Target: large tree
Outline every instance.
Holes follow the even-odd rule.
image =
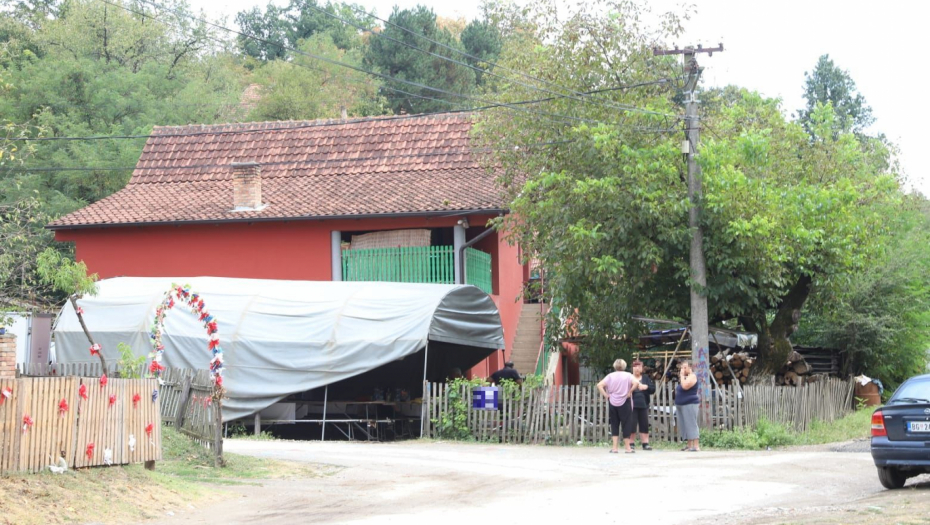
[[[125,2],[126,9],[96,1],[74,0],[66,2],[17,2],[16,9],[0,11],[0,220],[0,308],[46,307],[62,297],[38,276],[38,255],[52,246],[52,235],[44,226],[56,218],[117,191],[125,185],[146,139],[22,141],[42,135],[70,137],[144,135],[155,125],[210,123],[235,117],[242,85],[235,74],[242,71],[225,52],[226,43],[208,26],[171,11],[189,12],[183,1],[169,1],[167,10],[156,10],[137,2]],[[52,248],[70,257],[67,245],[56,245]]]
[[[447,48],[462,50],[462,45],[449,30],[438,27],[435,13],[426,7],[418,6],[413,9],[400,10],[395,8],[382,31],[371,36],[363,62],[365,67],[387,76],[408,81],[402,82],[385,80],[384,85],[395,90],[388,90],[384,93],[394,113],[422,113],[471,105],[471,101],[456,94],[472,94],[475,88],[475,71],[463,64],[463,57]],[[418,87],[409,83],[414,83],[445,91],[445,93],[423,87]],[[412,33],[426,36],[428,41]],[[420,97],[407,95],[402,92],[411,93]]]
[[[835,123],[838,131],[861,133],[873,123],[872,111],[862,94],[860,94],[849,72],[837,66],[828,54],[820,56],[812,72],[805,72],[804,97],[806,104],[798,113],[799,121],[809,127],[813,113],[818,105],[832,104],[836,116]]]
[[[617,335],[636,336],[641,327],[629,321],[634,314],[687,319],[690,290],[688,208],[678,120],[663,115],[676,113],[673,63],[652,56],[652,47],[673,40],[680,26],[675,15],[665,15],[651,31],[636,3],[623,1],[586,4],[567,14],[546,3],[533,4],[515,39],[508,39],[500,60],[515,69],[529,70],[569,93],[610,90],[597,97],[564,97],[534,106],[543,111],[592,122],[560,121],[508,109],[485,113],[476,132],[485,145],[507,150],[493,158],[504,170],[502,181],[512,197],[512,214],[502,222],[528,253],[536,253],[548,271],[547,290],[551,293],[556,315],[574,316],[578,322],[561,325],[584,331],[586,352],[617,351]],[[901,195],[894,174],[888,172],[888,150],[879,143],[864,142],[852,134],[834,131],[837,117],[830,106],[819,105],[810,116],[811,137],[801,125],[786,120],[777,101],[735,88],[702,96],[708,103],[700,159],[704,174],[703,226],[708,274],[706,293],[712,322],[744,327],[760,334],[761,370],[773,370],[783,363],[806,302],[814,290],[841,286],[847,275],[861,268],[891,233],[882,216]],[[497,84],[503,95],[512,100],[535,98],[525,87]]]
[[[349,20],[356,26],[371,27],[371,20],[367,17],[357,15],[359,7],[351,4],[336,2],[328,2],[324,4],[315,0],[292,0],[286,6],[280,7],[270,2],[264,10],[257,6],[240,12],[236,16],[236,21],[243,33],[250,36],[239,36],[237,41],[240,49],[246,55],[263,60],[272,60],[286,57],[288,53],[284,47],[297,48],[300,41],[321,34],[328,34],[336,46],[343,50],[353,49],[359,46],[361,42],[358,30],[352,25],[343,23],[331,14]]]

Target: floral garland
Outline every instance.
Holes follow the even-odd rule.
[[[203,299],[199,294],[191,292],[189,285],[181,286],[172,283],[172,288],[165,293],[164,300],[158,305],[150,336],[153,352],[148,356],[152,360],[149,370],[155,377],[159,377],[161,371],[165,369],[162,363],[164,348],[162,341],[162,335],[164,328],[164,323],[167,312],[177,304],[185,304],[190,307],[192,313],[202,322],[209,337],[208,348],[213,354],[209,367],[216,391],[221,390],[223,382],[223,351],[220,345],[217,322],[214,316],[207,310]]]

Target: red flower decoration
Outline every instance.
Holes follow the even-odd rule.
[[[100,353],[101,347],[102,346],[96,343],[90,347],[90,353],[92,356],[101,354]]]
[[[106,374],[104,373],[100,378],[99,380],[101,388],[106,386],[108,382],[108,378]]]
[[[0,405],[2,405],[5,400],[12,397],[12,395],[13,391],[11,387],[4,387],[0,393]]]
[[[79,396],[84,399],[88,399],[87,387],[86,384],[81,384],[79,388]]]
[[[76,312],[78,313],[76,314],[83,315],[84,313],[84,311],[82,307],[78,306]]]
[[[67,399],[62,398],[59,403],[58,407],[60,415],[61,416],[63,417],[68,410],[69,406],[66,400]]]
[[[31,418],[28,414],[23,416],[23,433],[25,433],[33,426],[34,422],[32,418]]]
[[[208,350],[212,350],[220,345],[220,343],[219,339],[212,339],[209,341]]]
[[[132,398],[132,400],[133,408],[137,408],[138,403],[141,399],[141,395],[139,393],[135,393]]]
[[[223,382],[223,377],[220,375],[216,375],[215,377],[215,381],[217,386],[222,386]]]
[[[89,461],[92,460],[94,454],[95,444],[93,443],[89,443],[86,448],[86,456]]]
[[[207,328],[208,334],[212,334],[217,332],[218,330],[217,322],[216,321],[212,321],[207,324]]]
[[[109,405],[111,408],[114,404],[115,405],[117,398],[116,394],[113,394],[109,395]]]
[[[209,312],[205,311],[202,311],[199,317],[199,320],[202,321],[206,319],[207,316],[208,318]]]
[[[153,360],[150,366],[150,372],[154,374],[158,374],[160,371],[165,370],[165,367],[158,362]]]
[[[147,435],[151,436],[153,431],[154,427],[153,423],[149,423],[145,428],[145,431]]]

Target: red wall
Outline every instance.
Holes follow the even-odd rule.
[[[352,220],[231,223],[211,225],[143,226],[56,230],[56,241],[75,241],[76,260],[85,262],[89,270],[103,278],[122,276],[153,277],[184,277],[207,276],[295,280],[332,280],[331,231],[363,231],[411,228],[455,227],[460,215],[439,218],[367,219]],[[520,263],[518,248],[509,245],[495,233],[478,242],[474,247],[492,255],[493,298],[500,311],[508,357],[511,350],[522,305],[523,267]],[[485,377],[502,367],[503,360],[499,352],[471,370],[472,374]],[[471,224],[485,224],[490,217],[470,216]],[[471,239],[483,230],[470,227],[466,238]]]
[[[469,371],[471,376],[486,377],[497,370],[503,367],[503,362],[510,357],[522,307],[523,275],[523,266],[520,261],[520,254],[517,246],[511,246],[496,233],[476,243],[475,248],[492,254],[493,298],[498,307],[501,316],[506,346],[505,353],[506,357],[502,358],[500,351]]]
[[[455,226],[458,217],[439,218],[371,219],[350,220],[235,223],[204,225],[117,227],[56,231],[56,240],[76,242],[76,259],[86,263],[90,271],[98,273],[101,278],[120,276],[212,276],[296,280],[331,280],[331,231],[363,231],[426,227],[430,228]]]

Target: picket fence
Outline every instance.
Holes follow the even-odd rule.
[[[444,383],[428,383],[424,400],[424,436],[434,438],[462,437],[463,431],[470,439],[506,443],[563,445],[580,443],[599,443],[609,440],[610,431],[607,401],[601,397],[595,386],[545,386],[531,389],[521,386],[502,389],[499,394],[499,410],[472,409],[470,387],[463,385],[455,389]],[[722,386],[712,392],[712,428],[729,430],[745,426],[754,427],[762,417],[800,431],[806,430],[814,420],[832,421],[851,411],[853,407],[853,382],[831,378],[799,387],[779,387],[768,385]],[[674,384],[660,383],[651,399],[650,418],[650,437],[653,441],[678,441],[674,404]]]
[[[57,463],[60,455],[71,468],[156,461],[161,459],[161,443],[160,406],[152,396],[157,389],[156,379],[109,379],[104,386],[98,377],[24,377],[0,380],[0,388],[10,393],[9,397],[1,396],[0,413],[0,472],[25,471],[37,472]],[[86,398],[81,395],[83,386]]]
[[[162,420],[165,425],[174,427],[207,448],[221,449],[221,444],[216,444],[218,436],[215,409],[212,399],[213,383],[208,370],[195,370],[175,368],[167,368],[162,374],[162,383],[160,388],[162,397]]]

